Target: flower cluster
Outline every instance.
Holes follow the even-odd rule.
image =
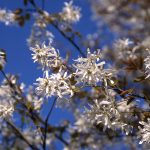
[[[74,23],[79,21],[81,17],[80,8],[76,6],[73,5],[73,1],[68,2],[70,3],[65,2],[64,4],[65,6],[63,8],[62,13],[61,11],[60,15],[63,21],[67,22],[68,23]]]
[[[95,84],[103,80],[103,79],[107,79],[107,78],[109,79],[113,74],[113,70],[105,69],[104,68],[105,61],[101,60],[102,57],[99,49],[97,52],[98,53],[94,53],[92,54],[88,48],[87,53],[87,58],[82,58],[82,57],[75,60],[75,62],[74,67],[76,68],[76,72],[75,74],[77,78],[78,82],[81,82],[89,84]]]
[[[49,42],[49,41],[51,42],[52,41],[54,37],[52,33],[49,31],[47,29],[48,22],[46,21],[46,17],[50,16],[49,15],[49,13],[45,11],[42,13],[44,14],[39,16],[39,15],[35,13],[34,15],[33,15],[35,19],[35,21],[32,28],[30,37],[27,40],[28,45],[30,46],[34,46],[38,44],[40,44],[40,45],[44,42]]]
[[[115,0],[104,0],[106,1],[100,0],[94,0],[96,1],[90,0],[93,13],[93,17],[97,22],[97,24],[99,28],[99,30],[103,32],[101,29],[107,24],[117,35],[125,37],[133,37],[136,39],[140,37],[140,38],[149,35],[148,27],[149,27],[149,22],[147,23],[146,19],[149,15],[150,13],[148,3],[147,1],[142,2],[138,1],[137,0],[134,4],[132,1],[127,2],[123,1],[117,1],[116,5],[115,2]],[[138,9],[138,13],[136,9],[137,7]],[[135,9],[135,6],[136,4],[136,7]],[[144,5],[144,10],[143,8]]]
[[[14,111],[14,98],[13,100],[12,95],[10,87],[6,85],[4,85],[0,87],[0,118],[7,118],[11,116],[12,116],[12,115]]]
[[[37,81],[39,83],[36,83],[37,87],[36,90],[38,95],[45,95],[46,97],[55,96],[59,96],[57,97],[61,98],[67,95],[73,96],[73,85],[72,87],[69,81],[70,76],[67,76],[67,72],[63,73],[61,69],[60,69],[58,73],[49,75],[47,71],[45,74],[46,74],[44,78],[38,78]]]
[[[81,57],[75,60],[75,62],[73,65],[75,72],[72,72],[72,74],[68,75],[64,68],[66,68],[63,63],[61,57],[60,59],[59,54],[53,46],[51,46],[51,42],[47,47],[43,42],[42,46],[38,45],[36,45],[36,47],[30,49],[34,52],[32,59],[33,58],[34,62],[37,62],[42,65],[42,69],[44,72],[43,78],[38,78],[37,81],[37,88],[36,90],[38,94],[41,94],[47,96],[45,97],[53,96],[57,96],[61,98],[65,95],[69,95],[72,97],[74,92],[73,92],[77,85],[81,83],[88,84],[96,84],[99,82],[107,82],[107,80],[111,80],[111,78],[114,73],[112,69],[104,69],[104,67],[105,61],[102,60],[102,56],[101,55],[100,50],[92,54],[88,48],[87,53],[87,58],[83,58]],[[50,74],[51,67],[52,68],[58,68],[56,73],[54,73]],[[74,77],[75,81],[75,85],[71,83],[71,77]]]
[[[44,9],[45,2],[42,3],[42,8],[32,0],[27,0],[23,2],[26,7],[17,9],[13,12],[5,9],[0,9],[0,21],[7,25],[15,24],[18,20],[19,25],[23,26],[26,21],[33,17],[33,24],[30,37],[27,40],[29,46],[32,53],[32,58],[40,67],[43,75],[36,79],[35,90],[30,86],[25,89],[23,84],[18,84],[16,76],[7,76],[3,69],[6,63],[6,54],[1,48],[0,53],[0,70],[5,79],[0,88],[0,116],[1,143],[0,149],[9,149],[6,144],[13,146],[13,149],[22,149],[21,145],[26,149],[38,149],[45,148],[55,149],[55,140],[53,148],[53,140],[57,139],[64,144],[64,150],[91,149],[89,150],[108,149],[109,144],[117,143],[118,139],[125,143],[125,140],[131,144],[138,138],[135,135],[139,132],[138,137],[141,139],[139,143],[141,144],[145,143],[150,144],[150,113],[147,108],[149,108],[149,84],[146,79],[150,77],[150,55],[145,50],[150,49],[150,32],[149,28],[150,24],[150,10],[148,0],[143,1],[131,0],[116,1],[114,0],[89,0],[94,13],[94,19],[98,21],[98,29],[92,34],[87,34],[87,38],[83,38],[80,32],[74,30],[72,26],[79,21],[82,15],[80,7],[74,5],[73,0],[66,1],[60,13],[49,13]],[[69,52],[66,56],[66,60],[62,58],[59,52],[54,45],[54,36],[48,29],[48,25],[51,25],[79,51],[83,57],[76,58],[73,54],[73,60],[70,60]],[[63,107],[68,111],[71,111],[71,115],[74,115],[74,124],[66,119],[60,126],[55,126],[49,123],[49,118],[55,105]],[[46,116],[41,112],[45,103],[45,99],[56,97]],[[19,124],[9,122],[10,117],[15,118],[16,114],[19,118]],[[85,47],[89,47],[86,55],[80,50],[80,46]],[[119,38],[116,42],[111,43],[114,38]],[[110,32],[110,36],[102,35]],[[10,130],[7,126],[7,124],[12,127]],[[102,51],[96,49],[102,47]],[[115,67],[111,68],[109,64],[111,64]],[[145,65],[145,75],[143,71]],[[3,144],[3,139],[7,142]],[[25,141],[20,143],[20,139]],[[137,149],[133,145],[130,147]],[[5,126],[1,122],[5,122]],[[107,52],[103,51],[105,48]],[[129,75],[127,71],[131,72]],[[138,105],[137,101],[140,100]],[[20,131],[19,127],[22,127]],[[13,128],[15,131],[13,134]]]
[[[126,59],[124,58],[128,59],[131,58],[132,59],[136,59],[136,57],[135,53],[136,49],[134,49],[133,45],[134,47],[134,42],[129,40],[128,38],[126,39],[120,39],[115,42],[114,47],[114,48],[116,52],[117,57],[120,59]]]
[[[13,13],[9,10],[9,11],[5,9],[1,9],[0,7],[0,22],[6,23],[4,24],[7,25],[14,24],[15,22],[15,14]]]
[[[126,134],[130,134],[128,133],[132,131],[131,130],[132,128],[122,121],[121,117],[122,117],[120,112],[119,111],[117,107],[117,102],[115,101],[114,92],[111,91],[113,90],[109,90],[106,92],[107,94],[104,99],[97,99],[93,101],[93,104],[89,104],[90,108],[86,107],[85,112],[85,116],[89,122],[92,122],[92,124],[101,124],[103,125],[103,129],[104,131],[108,128],[110,128],[114,130],[119,129],[120,129],[126,133]]]
[[[27,87],[29,88],[24,89],[24,92],[27,92],[26,99],[26,103],[28,107],[33,109],[34,110],[40,111],[38,110],[40,110],[43,103],[43,98],[38,96],[37,95],[34,90],[32,86]]]
[[[150,143],[150,120],[149,118],[147,122],[141,121],[139,122],[141,126],[142,125],[144,127],[140,127],[139,125],[139,135],[141,138],[140,144],[144,143],[142,142]]]
[[[55,68],[60,66],[61,64],[61,58],[59,56],[59,52],[57,51],[56,50],[51,44],[51,41],[47,47],[44,42],[42,45],[43,46],[41,46],[37,44],[35,47],[31,48],[30,48],[32,52],[35,52],[32,55],[32,60],[33,58],[34,62],[38,62],[42,67],[43,69],[50,68]]]

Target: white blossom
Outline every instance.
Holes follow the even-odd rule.
[[[64,3],[65,7],[64,5],[62,12],[61,11],[60,15],[62,19],[63,20],[69,23],[74,23],[79,21],[81,17],[81,12],[80,14],[81,9],[78,7],[73,5],[73,1],[69,1],[71,2],[66,2]]]
[[[85,109],[86,115],[88,120],[92,120],[91,121],[94,125],[95,123],[98,124],[102,123],[104,126],[104,131],[107,128],[112,128],[112,120],[113,118],[118,119],[120,116],[119,112],[114,108],[112,106],[111,102],[110,102],[106,100],[101,101],[95,100],[93,105],[90,105],[90,109],[86,108],[86,111]],[[113,121],[115,121],[114,119]]]
[[[72,97],[74,93],[73,91],[74,87],[72,86],[71,85],[69,81],[70,76],[67,75],[67,72],[61,72],[61,69],[59,72],[55,74],[56,73],[54,73],[50,75],[46,71],[46,76],[43,78],[38,78],[37,81],[38,82],[40,83],[36,83],[37,87],[36,89],[37,93],[37,94],[41,95],[45,95],[47,97],[54,96],[58,96],[59,98],[63,98],[65,96],[70,95],[68,96]]]
[[[120,129],[126,133],[127,134],[129,134],[130,131],[131,133],[132,127],[127,124],[122,120],[121,119],[121,114],[117,108],[117,102],[116,104],[114,95],[115,96],[113,92],[110,92],[113,90],[108,90],[105,98],[100,100],[97,99],[93,101],[93,104],[89,104],[89,109],[87,106],[84,113],[87,120],[93,124],[101,124],[103,125],[103,129],[104,131],[108,128],[110,128],[114,130],[119,129]]]
[[[4,24],[7,25],[14,24],[15,22],[15,14],[10,11],[11,10],[1,9],[0,7],[0,22],[6,23]]]
[[[10,87],[6,85],[7,86],[3,85],[0,87],[0,118],[6,118],[11,117],[14,111],[14,98],[13,100],[12,95]]]
[[[128,1],[120,1],[118,0],[115,4],[116,0],[94,0],[90,0],[93,13],[93,19],[97,21],[98,29],[99,31],[103,32],[104,35],[105,33],[105,32],[102,27],[106,27],[106,24],[110,26],[109,27],[113,32],[114,30],[115,34],[120,36],[121,37],[131,37],[131,36],[137,39],[137,38],[141,37],[139,38],[149,35],[148,33],[147,35],[149,25],[149,21],[148,23],[145,18],[150,13],[149,8],[148,2],[145,1],[141,3],[139,2],[136,3],[137,8],[138,6],[138,12],[137,9],[131,4],[134,4],[130,1],[127,5],[123,5]],[[143,4],[145,8],[144,10],[143,8]]]
[[[30,106],[28,107],[33,107],[33,109],[39,111],[40,110],[44,100],[42,97],[37,96],[37,95],[34,91],[32,86],[30,86],[24,91],[27,92],[26,98],[27,102],[26,103]]]
[[[95,33],[91,34],[87,34],[86,39],[83,43],[87,46],[85,47],[93,48],[97,47],[99,44],[99,33]]]
[[[149,117],[147,122],[142,121],[138,122],[144,127],[140,127],[139,125],[139,136],[141,137],[141,141],[138,143],[141,144],[144,142],[146,143],[150,143],[150,121]]]
[[[31,46],[35,46],[35,45],[43,43],[45,41],[50,42],[48,41],[52,41],[53,37],[53,34],[49,31],[45,29],[47,28],[38,27],[40,26],[33,25],[31,32],[31,34],[29,38],[27,40],[28,45]]]
[[[125,100],[122,100],[118,102],[117,103],[117,108],[119,112],[130,112],[130,110],[136,105],[134,104],[136,103],[132,102],[128,104],[128,101],[124,99]]]
[[[51,32],[47,30],[47,26],[48,22],[47,22],[45,17],[48,17],[49,16],[48,12],[45,12],[44,10],[43,15],[40,15],[36,13],[33,15],[35,19],[35,21],[32,28],[30,37],[27,40],[27,42],[30,47],[32,46],[32,47],[36,45],[40,45],[44,42],[46,43],[50,41],[52,42],[54,37],[54,36]]]
[[[108,69],[104,69],[104,67],[105,61],[101,60],[102,57],[100,52],[98,49],[98,52],[92,54],[88,48],[87,53],[87,58],[83,58],[81,57],[75,60],[75,64],[73,65],[76,69],[75,75],[76,75],[78,82],[81,82],[91,84],[95,84],[100,81],[101,81],[105,78],[108,78],[112,76],[113,75],[113,71]]]
[[[59,52],[51,45],[51,41],[49,44],[50,45],[45,45],[45,44],[44,42],[41,46],[39,45],[34,46],[36,47],[30,48],[33,53],[32,56],[32,60],[33,58],[34,62],[39,62],[37,63],[41,64],[43,69],[48,68],[52,68],[59,67],[61,64],[61,59],[59,55]]]
[[[125,39],[120,39],[115,42],[114,46],[115,52],[118,58],[121,59],[130,59],[128,58],[136,59],[135,51],[137,50],[132,46],[134,46],[134,42],[130,40],[127,38]]]

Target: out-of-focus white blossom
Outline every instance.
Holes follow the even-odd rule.
[[[124,49],[128,49],[130,46],[131,45],[134,43],[128,39],[123,39],[125,40],[119,39],[118,42],[117,40],[115,44],[116,48],[117,48],[121,50]]]
[[[42,14],[36,13],[33,14],[33,15],[35,19],[35,26],[41,27],[42,28],[46,28],[48,24],[48,22],[46,18],[49,17],[49,13],[47,11],[43,11]]]
[[[15,14],[10,11],[11,10],[1,9],[0,7],[0,22],[6,23],[4,24],[6,25],[10,25],[15,23]]]
[[[49,76],[47,71],[46,74],[47,75],[43,78],[38,78],[37,81],[39,83],[36,83],[37,87],[36,89],[37,93],[37,94],[41,95],[45,95],[46,97],[55,96],[59,96],[57,97],[61,98],[68,95],[71,97],[72,97],[74,93],[73,91],[74,87],[72,86],[71,85],[69,81],[70,76],[67,75],[67,72],[64,73],[60,70],[58,73],[54,74],[54,73],[50,75]]]
[[[73,129],[79,131],[77,132],[81,132],[82,134],[82,132],[87,133],[88,132],[90,127],[92,127],[90,122],[88,122],[90,121],[86,119],[85,116],[80,114],[80,115],[75,116],[79,118],[75,118],[78,120],[74,123]]]
[[[141,144],[144,142],[146,143],[150,143],[150,121],[149,117],[147,122],[142,121],[138,122],[144,127],[140,127],[139,125],[139,137],[141,137],[141,141],[138,143]]]
[[[33,107],[33,109],[38,111],[39,110],[40,110],[44,100],[42,97],[38,97],[34,91],[32,86],[29,86],[29,88],[27,88],[26,92],[27,90],[26,100],[28,101],[25,103],[28,103],[29,107]]]
[[[86,41],[85,39],[84,43],[86,46],[87,47],[91,48],[95,48],[99,46],[100,41],[99,40],[99,34],[98,33],[94,33],[92,34],[88,34],[86,37]]]
[[[104,69],[104,67],[105,61],[102,61],[101,59],[102,57],[99,49],[97,52],[98,53],[94,53],[92,54],[88,48],[87,53],[87,57],[85,58],[79,57],[81,58],[76,59],[75,62],[74,67],[76,68],[76,72],[75,74],[77,78],[78,82],[82,82],[90,84],[95,84],[100,81],[101,81],[105,78],[108,78],[112,76],[113,75],[113,71],[108,69]]]
[[[96,128],[96,127],[93,126],[90,121],[87,120],[84,115],[78,114],[76,114],[76,121],[74,125],[69,128],[69,131],[71,135],[78,135],[73,138],[73,141],[71,137],[70,141],[68,146],[67,144],[64,149],[65,150],[71,150],[82,149],[82,148],[91,150],[95,150],[102,149],[104,142],[105,144],[107,143],[108,145],[108,141],[105,139],[108,137],[102,138],[101,139],[101,135]]]
[[[146,49],[150,49],[150,37],[149,36],[147,37],[143,40],[141,44],[142,44],[142,47],[143,45]]]
[[[148,55],[144,60],[145,68],[146,71],[145,72],[147,76],[145,77],[148,78],[150,77],[150,51]]]
[[[9,86],[8,84],[8,86],[2,85],[0,88],[0,118],[6,118],[12,116],[12,115],[14,111],[14,99],[12,97],[11,90]]]
[[[128,101],[127,100],[124,100],[117,102],[117,108],[119,112],[128,112],[136,105],[134,104],[136,103],[132,102],[128,104]]]
[[[149,30],[149,23],[146,19],[148,15],[149,17],[150,11],[149,6],[147,1],[142,2],[140,1],[134,3],[131,1],[127,2],[126,0],[118,0],[116,4],[116,0],[90,0],[93,13],[93,18],[97,21],[98,29],[99,30],[103,32],[104,35],[105,33],[106,32],[102,29],[108,25],[117,35],[118,33],[120,37],[132,37],[130,36],[137,38],[142,38],[145,36],[149,35],[148,32],[149,34],[148,28]],[[136,9],[135,7],[136,4]],[[138,7],[138,12],[137,10]],[[143,7],[144,5],[144,9]]]
[[[48,23],[45,17],[48,17],[49,16],[48,12],[45,12],[44,10],[43,15],[40,15],[36,13],[33,15],[35,19],[35,23],[34,23],[32,28],[30,37],[27,40],[28,45],[31,47],[35,46],[36,45],[40,45],[44,42],[46,42],[46,43],[50,41],[50,42],[53,41],[54,36],[51,32],[47,30],[47,25]]]
[[[134,46],[134,42],[129,40],[130,39],[120,39],[116,41],[114,45],[115,52],[118,58],[121,59],[127,59],[131,58],[132,59],[136,59],[135,51],[137,50],[132,46]]]
[[[64,5],[62,12],[61,11],[60,15],[62,19],[63,20],[68,23],[74,23],[79,21],[81,17],[81,12],[80,14],[81,9],[78,7],[73,5],[73,1],[69,1],[71,2],[66,2],[64,3],[65,7]]]
[[[35,45],[43,43],[45,41],[50,42],[48,41],[52,41],[53,37],[53,34],[49,31],[44,28],[34,25],[33,26],[31,32],[31,34],[29,38],[27,40],[28,45],[31,46],[35,46]]]
[[[33,53],[32,56],[32,60],[33,58],[34,62],[39,62],[37,63],[41,64],[43,69],[48,68],[52,68],[59,67],[61,64],[61,57],[60,59],[59,53],[51,44],[50,42],[49,45],[45,45],[45,43],[44,43],[40,46],[41,45],[37,45],[34,47],[30,48]]]

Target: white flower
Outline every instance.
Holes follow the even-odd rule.
[[[131,132],[132,127],[128,125],[121,119],[122,117],[116,106],[117,106],[117,104],[115,100],[115,96],[111,89],[106,92],[109,95],[106,95],[104,99],[99,100],[97,99],[93,101],[93,104],[90,104],[88,109],[87,106],[84,113],[84,114],[88,121],[92,123],[93,124],[101,124],[103,125],[103,129],[105,132],[106,128],[110,128],[114,130],[119,129],[120,129],[126,133],[127,135],[130,131]]]
[[[101,101],[95,100],[93,105],[90,105],[90,109],[86,108],[85,113],[86,116],[89,121],[90,121],[90,119],[93,124],[97,123],[95,124],[101,124],[101,122],[104,126],[104,131],[107,128],[112,128],[113,124],[112,123],[116,120],[120,118],[120,114],[119,113],[113,106],[112,102],[111,101],[103,100]]]
[[[81,10],[79,7],[75,6],[73,6],[73,1],[68,2],[70,3],[65,2],[64,4],[65,6],[63,8],[62,13],[61,11],[60,15],[62,19],[63,20],[69,23],[74,23],[79,21],[81,17],[80,9]]]
[[[33,15],[35,18],[35,23],[34,23],[32,28],[30,37],[27,40],[28,45],[33,47],[34,46],[38,44],[39,45],[40,45],[44,42],[46,42],[46,43],[50,41],[53,41],[54,36],[51,32],[47,30],[47,22],[45,17],[48,17],[49,15],[48,13],[44,11],[43,13],[45,14],[41,15],[37,14],[37,13]]]
[[[48,46],[45,45],[45,43],[43,43],[42,46],[38,45],[34,46],[36,47],[30,48],[34,53],[33,55],[32,53],[32,60],[33,58],[34,62],[37,62],[41,64],[43,69],[46,68],[54,68],[60,66],[61,62],[61,58],[59,57],[59,53],[55,48],[51,46],[51,44],[50,42]]]
[[[15,19],[13,18],[15,18],[15,14],[14,14],[9,10],[10,11],[3,9],[0,8],[0,22],[6,23],[4,24],[7,25],[14,24],[15,23]]]
[[[134,43],[128,39],[122,39],[124,40],[120,39],[115,43],[116,48],[117,48],[121,50],[123,49],[127,49]]]
[[[28,45],[33,47],[34,46],[38,44],[40,44],[44,42],[45,41],[50,42],[48,41],[52,41],[53,37],[54,37],[52,33],[47,30],[45,29],[47,28],[42,28],[38,26],[33,25],[31,32],[31,34],[29,38],[27,40]]]
[[[149,117],[147,122],[142,121],[138,122],[143,126],[142,129],[139,125],[139,133],[140,135],[139,136],[141,137],[141,141],[138,143],[141,144],[144,142],[146,143],[150,143],[150,121]]]
[[[150,51],[148,55],[144,60],[144,61],[146,72],[145,73],[147,74],[146,78],[149,78],[150,76]]]
[[[77,120],[76,121],[74,124],[74,125],[73,129],[78,131],[79,132],[83,133],[82,132],[88,133],[89,129],[91,126],[90,122],[85,118],[85,116],[80,114],[80,117],[78,114],[76,117]]]
[[[32,86],[29,86],[29,88],[27,88],[25,92],[27,92],[26,98],[27,102],[29,105],[30,106],[34,108],[32,109],[39,111],[43,103],[43,100],[45,100],[41,97],[37,96],[35,92],[34,91]]]
[[[136,103],[132,102],[128,104],[128,101],[127,100],[124,100],[117,102],[117,108],[119,111],[120,112],[130,112],[130,110],[136,105],[134,104]]]
[[[88,34],[86,37],[86,41],[85,39],[84,44],[87,46],[85,47],[93,48],[98,46],[99,44],[99,34],[98,33],[94,33],[92,34]]]
[[[70,95],[68,96],[72,97],[74,93],[73,90],[74,87],[72,87],[69,81],[70,76],[67,76],[67,72],[64,73],[60,71],[58,73],[49,75],[48,74],[47,70],[46,72],[46,76],[43,78],[39,78],[36,80],[40,83],[36,83],[37,87],[36,89],[37,93],[37,94],[41,95],[45,95],[47,97],[54,96],[58,96],[59,98],[63,98],[65,96]]]
[[[51,96],[52,94],[51,95],[53,88],[52,90],[53,83],[49,78],[48,76],[47,76],[43,78],[39,78],[35,81],[39,82],[34,84],[37,85],[36,92],[38,95],[43,95],[47,97]]]
[[[11,89],[10,90],[9,86],[5,86],[3,84],[0,88],[0,118],[6,118],[12,116],[12,115],[14,111],[14,99],[12,98]]]
[[[129,40],[128,38],[126,39],[120,39],[115,42],[114,47],[116,52],[116,56],[117,55],[119,59],[128,59],[129,58],[136,59],[135,51],[137,50],[132,46],[134,46],[134,42]]]
[[[99,50],[97,53],[92,54],[88,48],[87,53],[87,58],[82,58],[82,57],[75,60],[75,62],[74,67],[76,68],[76,72],[75,74],[77,78],[78,82],[82,82],[90,84],[95,84],[100,81],[101,81],[105,78],[109,78],[109,76],[112,76],[112,70],[106,69],[104,69],[104,67],[105,61],[100,60],[102,56],[101,55]]]

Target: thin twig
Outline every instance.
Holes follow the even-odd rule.
[[[75,42],[76,41],[73,41],[71,37],[67,36],[58,26],[58,25],[53,22],[51,22],[51,24],[56,30],[60,32],[60,34],[74,46],[81,55],[83,57],[87,57],[85,55],[80,48]],[[43,11],[39,8],[37,6],[33,1],[34,0],[29,0],[30,3],[37,11],[38,12],[41,14],[43,14]]]
[[[60,140],[60,141],[66,145],[69,145],[67,141],[65,141],[62,137],[57,135],[56,133],[55,136],[55,137]]]
[[[0,70],[2,74],[7,81],[11,88],[13,85],[3,70]]]
[[[67,36],[58,26],[59,25],[57,25],[53,22],[51,22],[51,24],[56,30],[60,32],[60,34],[74,46],[81,55],[83,57],[87,57],[85,55],[80,48],[75,42],[76,41],[73,41],[71,37]]]
[[[34,150],[38,150],[38,148],[30,143],[26,138],[16,126],[11,122],[7,120],[5,120],[8,125],[12,127],[11,128],[15,130],[15,131],[19,136],[28,146]]]
[[[52,105],[48,114],[45,121],[45,125],[44,134],[43,145],[43,149],[46,150],[46,146],[47,134],[48,121],[54,107],[57,99],[57,96],[53,101]]]

